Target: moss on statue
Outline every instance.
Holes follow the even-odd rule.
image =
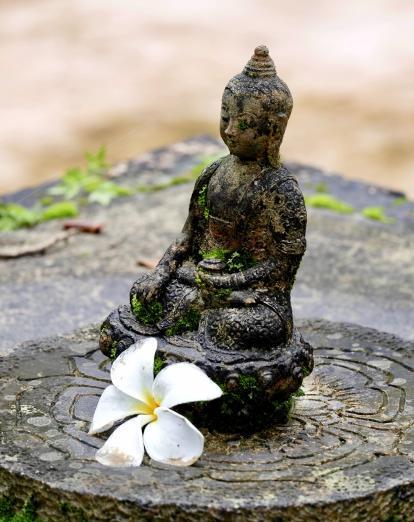
[[[245,120],[243,119],[238,122],[238,128],[241,130],[245,130],[250,127],[249,126],[248,122]]]
[[[111,345],[109,357],[112,360],[110,361],[114,361],[116,358],[118,354],[117,353],[118,343],[115,341],[113,341]]]
[[[194,308],[190,308],[175,324],[167,329],[164,333],[168,336],[178,335],[184,332],[189,331],[193,331],[197,330],[199,324],[200,318],[200,312]]]
[[[259,382],[254,375],[241,375],[230,384],[221,382],[216,382],[223,391],[222,397],[213,401],[180,406],[176,409],[199,425],[224,432],[233,433],[249,434],[267,427],[273,423],[285,424],[288,420],[294,404],[294,397],[299,392],[288,398],[274,399],[270,400],[264,395]]]
[[[311,371],[311,369],[306,366],[302,366],[302,377],[304,378],[310,375]]]
[[[227,272],[232,273],[243,271],[256,265],[256,260],[249,252],[242,250],[231,251],[227,249],[221,248],[217,248],[207,251],[200,251],[200,254],[203,259],[217,259],[224,262],[227,267]]]
[[[230,252],[229,250],[222,248],[214,248],[214,249],[207,251],[200,251],[200,254],[203,259],[216,259],[225,262]]]
[[[207,206],[207,190],[208,186],[207,184],[202,187],[202,188],[199,193],[198,198],[198,203],[201,208],[203,212],[203,215],[206,220],[209,218],[209,210]]]
[[[149,303],[141,303],[134,294],[131,301],[131,305],[132,311],[138,321],[145,325],[153,325],[157,323],[163,316],[164,312],[163,307],[161,303],[157,301],[153,301]]]

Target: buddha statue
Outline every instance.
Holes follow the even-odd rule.
[[[188,216],[180,236],[167,250],[153,272],[141,275],[132,286],[129,307],[122,307],[111,314],[102,326],[100,347],[107,355],[115,348],[115,356],[143,335],[158,337],[168,360],[187,360],[198,363],[213,379],[219,380],[234,395],[246,377],[270,404],[286,399],[300,387],[302,380],[312,369],[312,350],[293,326],[290,294],[306,245],[305,235],[307,218],[304,200],[296,179],[281,162],[279,151],[293,104],[292,96],[287,86],[278,76],[267,48],[260,45],[241,73],[232,78],[225,88],[221,106],[220,134],[230,153],[207,167],[197,179],[190,202]]]

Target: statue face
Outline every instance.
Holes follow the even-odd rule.
[[[270,124],[268,116],[268,111],[263,108],[261,99],[257,97],[247,94],[242,94],[236,95],[226,88],[223,95],[220,124],[220,133],[223,140],[229,149],[230,153],[237,156],[241,159],[250,160],[257,160],[262,158],[266,158],[270,136]]]

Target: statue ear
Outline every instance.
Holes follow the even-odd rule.
[[[280,157],[279,150],[288,121],[288,117],[286,113],[280,112],[275,115],[269,119],[270,128],[268,149],[267,153],[270,164],[274,167],[278,167],[280,163]]]

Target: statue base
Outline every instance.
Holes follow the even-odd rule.
[[[178,410],[199,425],[226,432],[254,432],[276,422],[284,423],[287,419],[292,405],[292,395],[298,393],[303,380],[313,369],[312,347],[304,341],[299,331],[295,328],[291,339],[288,343],[266,350],[251,349],[247,350],[221,348],[206,340],[205,336],[198,331],[188,332],[179,335],[169,336],[156,335],[153,327],[143,325],[136,320],[129,306],[124,305],[112,312],[101,327],[100,344],[101,351],[113,360],[132,344],[149,336],[157,337],[156,371],[169,364],[186,361],[193,363],[206,372],[224,391],[223,397],[214,401],[181,406]]]
[[[213,429],[201,428],[205,438],[204,454],[196,464],[188,468],[161,465],[145,457],[141,468],[107,468],[95,461],[95,453],[109,435],[91,436],[87,432],[98,400],[110,380],[110,362],[96,347],[98,328],[86,329],[63,336],[26,343],[0,362],[0,375],[2,423],[0,443],[0,495],[18,508],[31,498],[40,519],[57,522],[151,520],[245,521],[252,520],[296,522],[354,520],[359,522],[411,520],[414,507],[414,439],[413,420],[414,386],[413,343],[375,330],[347,324],[312,321],[300,325],[304,335],[314,345],[315,369],[303,384],[304,396],[296,397],[288,422],[282,425],[276,423],[250,436],[220,433]]]

